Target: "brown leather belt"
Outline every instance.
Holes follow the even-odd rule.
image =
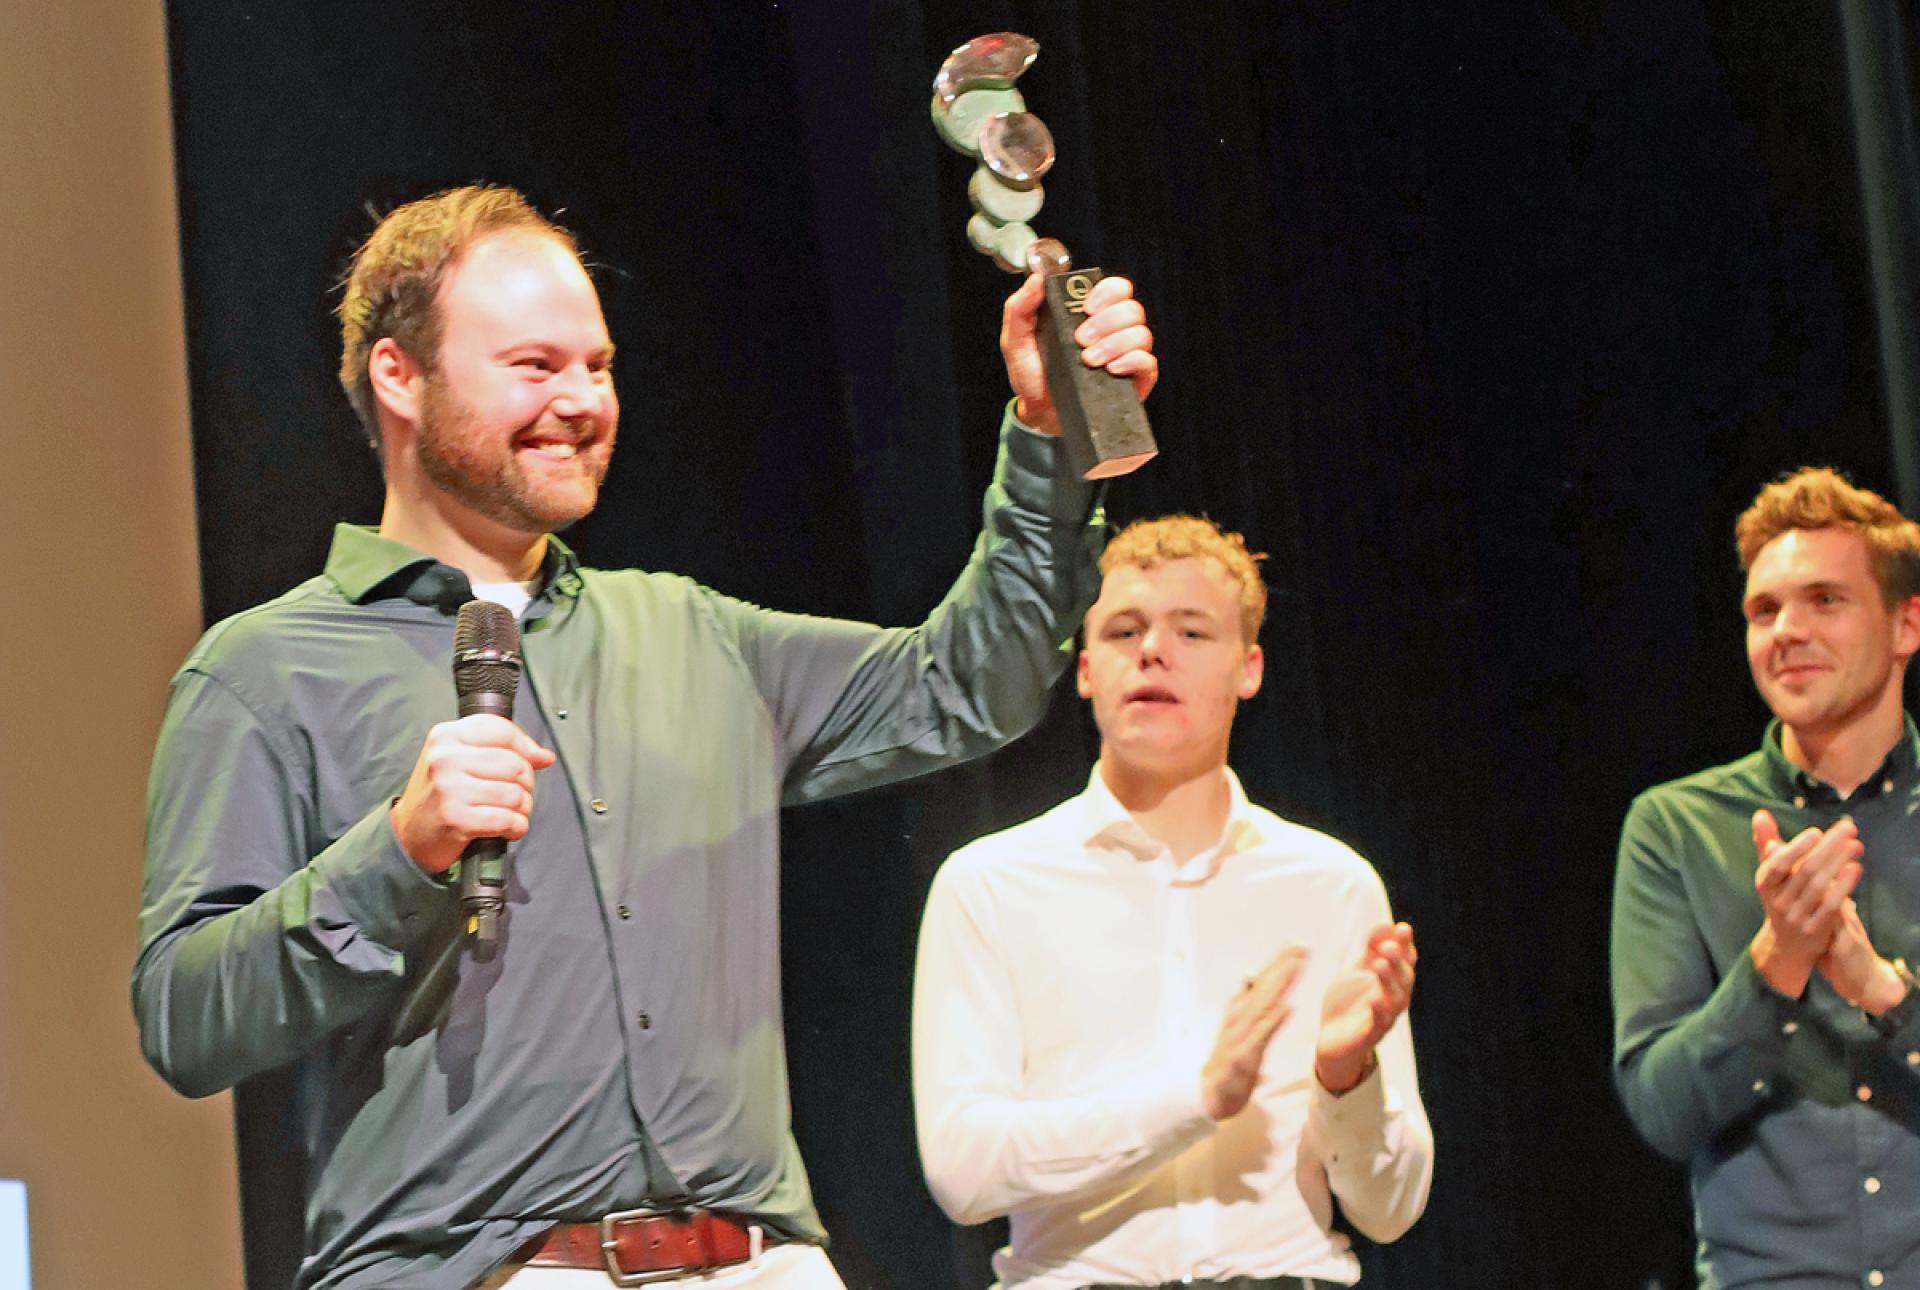
[[[757,1257],[763,1245],[778,1244],[779,1238],[766,1236],[760,1227],[717,1212],[698,1209],[671,1211],[640,1209],[610,1214],[596,1222],[561,1223],[522,1246],[509,1261],[528,1265],[605,1271],[618,1286],[641,1285],[745,1263]]]

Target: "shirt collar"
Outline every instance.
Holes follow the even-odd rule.
[[[325,567],[326,574],[351,603],[362,604],[384,597],[397,596],[453,614],[473,595],[466,574],[411,547],[379,534],[372,526],[337,524]],[[574,553],[556,536],[550,536],[541,572],[542,585],[557,595],[576,595],[580,587],[579,566]]]
[[[1084,814],[1079,836],[1083,846],[1118,846],[1142,861],[1160,855],[1164,849],[1137,821],[1107,786],[1096,762],[1081,800]],[[1223,767],[1229,787],[1229,811],[1221,835],[1216,843],[1181,867],[1184,872],[1197,861],[1207,861],[1195,877],[1210,877],[1224,857],[1257,845],[1261,838],[1260,823],[1235,772],[1229,767]]]
[[[1783,723],[1776,717],[1767,725],[1762,751],[1768,785],[1778,799],[1828,800],[1838,802],[1843,800],[1833,788],[1793,763],[1785,755],[1782,743]],[[1869,796],[1915,784],[1920,765],[1920,732],[1910,714],[1903,714],[1903,731],[1879,768],[1855,792]]]

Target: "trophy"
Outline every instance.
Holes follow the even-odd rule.
[[[1158,452],[1147,419],[1130,378],[1085,365],[1072,335],[1085,311],[1085,299],[1103,275],[1097,267],[1074,268],[1067,248],[1055,238],[1038,236],[1030,224],[1045,200],[1041,180],[1056,160],[1052,137],[1046,125],[1028,110],[1014,82],[1038,56],[1039,44],[1027,35],[1005,32],[980,36],[955,49],[943,62],[933,82],[932,119],[942,138],[958,151],[979,161],[967,189],[974,212],[966,226],[970,244],[1008,272],[1042,274],[1046,298],[1038,318],[1038,336],[1051,396],[1072,467],[1086,479],[1105,478],[1134,471]]]

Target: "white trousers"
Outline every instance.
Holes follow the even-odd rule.
[[[741,1264],[714,1271],[646,1284],[648,1290],[846,1290],[823,1250],[814,1245],[786,1244],[765,1249],[756,1264]],[[605,1271],[506,1264],[472,1290],[497,1290],[503,1286],[516,1290],[610,1290],[616,1284]]]

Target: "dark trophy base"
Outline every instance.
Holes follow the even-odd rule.
[[[1038,318],[1038,335],[1052,400],[1072,468],[1085,479],[1107,478],[1135,471],[1158,453],[1144,408],[1134,391],[1131,378],[1086,366],[1072,334],[1084,317],[1084,299],[1103,275],[1098,268],[1079,268],[1044,278],[1046,299]]]

